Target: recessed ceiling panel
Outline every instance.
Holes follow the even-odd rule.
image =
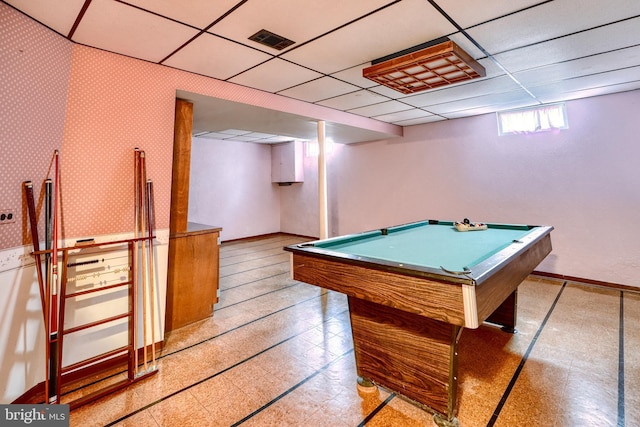
[[[427,116],[413,119],[403,120],[395,123],[398,125],[403,126],[410,126],[424,124],[429,123],[446,120],[445,117],[434,115],[430,115],[432,116]]]
[[[308,82],[280,92],[281,95],[309,102],[315,102],[341,95],[346,93],[358,91],[360,88],[345,82],[329,77],[324,77]]]
[[[397,112],[405,110],[411,107],[396,100],[392,100],[384,102],[354,109],[349,111],[349,112],[367,117],[380,116],[385,114]]]
[[[6,0],[7,3],[17,8],[41,23],[61,34],[67,36],[72,28],[77,16],[81,10],[85,0],[59,0],[54,2],[53,0]]]
[[[636,18],[572,35],[551,40],[530,46],[510,51],[494,56],[500,63],[511,72],[515,72],[550,64],[562,62],[574,59],[633,46],[640,44],[640,18]],[[609,67],[616,67],[616,60],[608,60]],[[621,56],[626,54],[621,50]]]
[[[232,137],[245,135],[249,130],[264,133],[282,136],[288,136],[294,139],[309,140],[317,138],[317,123],[319,119],[273,110],[266,108],[229,101],[183,91],[177,91],[177,97],[193,103],[193,134],[197,135],[203,132],[214,132],[228,135]],[[353,143],[393,138],[398,134],[390,134],[364,128],[326,121],[326,136],[339,143]]]
[[[453,119],[476,116],[478,115],[494,113],[500,111],[523,108],[540,104],[529,100],[525,98],[516,98],[514,99],[508,99],[502,100],[499,106],[493,105],[480,105],[480,106],[462,110],[454,111],[442,114],[442,116],[449,119]]]
[[[382,102],[389,100],[389,99],[378,94],[365,90],[364,90],[343,95],[320,102],[318,104],[341,110],[348,110]]]
[[[484,79],[476,82],[472,82],[432,91],[426,93],[403,98],[402,102],[419,107],[424,107],[429,110],[428,106],[456,101],[457,100],[488,95],[516,90],[520,88],[512,79],[507,76],[501,76],[490,79]]]
[[[378,116],[374,116],[375,119],[387,122],[395,123],[403,121],[429,117],[434,115],[433,114],[419,109],[412,108],[407,110],[395,112]]]
[[[640,83],[640,65],[638,66],[600,74],[568,79],[530,87],[529,90],[537,96],[544,99],[568,97],[572,99],[572,93],[588,91],[592,92],[590,96],[594,96],[624,90],[618,85],[624,85],[630,82],[632,87]],[[558,94],[564,94],[559,96]]]
[[[85,14],[73,37],[73,41],[92,46],[105,50],[153,62],[159,62],[188,40],[197,34],[197,30],[170,20],[147,13],[135,8],[118,2],[105,0],[93,0]]]
[[[214,1],[208,0],[190,0],[186,1],[166,0],[128,0],[127,2],[149,11],[159,14],[196,27],[200,29],[204,29],[234,7],[239,2],[236,0],[218,0]]]
[[[437,0],[437,4],[453,19],[461,26],[465,28],[509,14],[540,3],[540,0],[520,0],[516,1],[510,0],[494,0],[482,3],[482,7],[469,7],[469,3],[458,0]]]
[[[595,76],[598,78],[603,77],[603,73],[611,71],[613,66],[620,70],[627,68],[632,68],[640,66],[640,45],[634,47],[615,51],[603,54],[590,56],[575,60],[553,64],[524,71],[514,74],[515,78],[522,83],[525,87],[538,86],[564,80],[580,77]]]
[[[224,80],[229,78],[247,69],[267,60],[272,57],[263,52],[240,45],[207,33],[203,33],[192,42],[165,61],[163,64],[188,71]],[[226,56],[233,56],[234,61],[225,61]]]
[[[438,38],[445,34],[450,34],[456,31],[455,27],[433,8],[426,0],[404,0],[367,17],[348,26],[335,31],[298,49],[285,53],[283,58],[324,73],[329,74],[361,64]]]
[[[529,104],[537,102],[523,90],[514,90],[512,91],[478,96],[429,106],[424,108],[436,114],[447,115],[456,112],[473,109],[490,107],[495,109],[496,105],[518,102]]]
[[[636,16],[640,14],[640,2],[633,0],[618,0],[606,2],[606,8],[601,0],[582,0],[578,4],[572,1],[554,1],[541,3],[540,5],[470,29],[467,32],[490,53],[495,54],[520,47],[608,24],[630,16]]]
[[[248,41],[248,37],[263,28],[287,38],[295,42],[289,49],[340,26],[386,4],[389,0],[345,1],[339,0],[271,0],[267,1],[250,1],[243,4],[233,13],[223,19],[208,31],[241,43],[245,43],[269,53],[277,52],[255,42]]]
[[[247,86],[274,93],[311,80],[321,77],[321,74],[280,59],[276,58],[252,68],[229,80],[231,82]]]
[[[579,88],[579,86],[573,89],[566,88],[566,86],[558,84],[554,84],[535,89],[536,95],[543,103],[551,103],[591,97],[605,95],[613,93],[640,90],[640,80],[620,83],[608,86],[600,86],[588,88]]]
[[[365,88],[379,86],[378,84],[362,76],[362,69],[371,64],[368,61],[367,63],[359,65],[331,74],[331,76],[343,81],[350,83],[357,86],[361,88]],[[393,93],[399,96],[403,96],[404,95],[393,91]]]

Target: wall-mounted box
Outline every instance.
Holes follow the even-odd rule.
[[[303,167],[304,155],[304,146],[302,141],[293,141],[271,145],[271,156],[272,164],[271,168],[272,182],[282,185],[287,185],[292,183],[304,181],[304,171]]]

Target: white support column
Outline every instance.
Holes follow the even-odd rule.
[[[318,190],[319,201],[320,239],[324,239],[328,238],[328,218],[327,195],[326,163],[325,150],[325,121],[318,121],[318,146],[319,150],[318,161]]]

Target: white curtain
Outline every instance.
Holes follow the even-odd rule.
[[[565,117],[563,104],[556,104],[532,109],[509,112],[501,112],[499,115],[501,134],[537,132],[554,129],[562,129],[567,127]]]

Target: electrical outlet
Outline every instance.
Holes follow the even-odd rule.
[[[2,224],[6,224],[15,222],[15,215],[13,210],[11,209],[1,209],[0,212],[0,225]]]

